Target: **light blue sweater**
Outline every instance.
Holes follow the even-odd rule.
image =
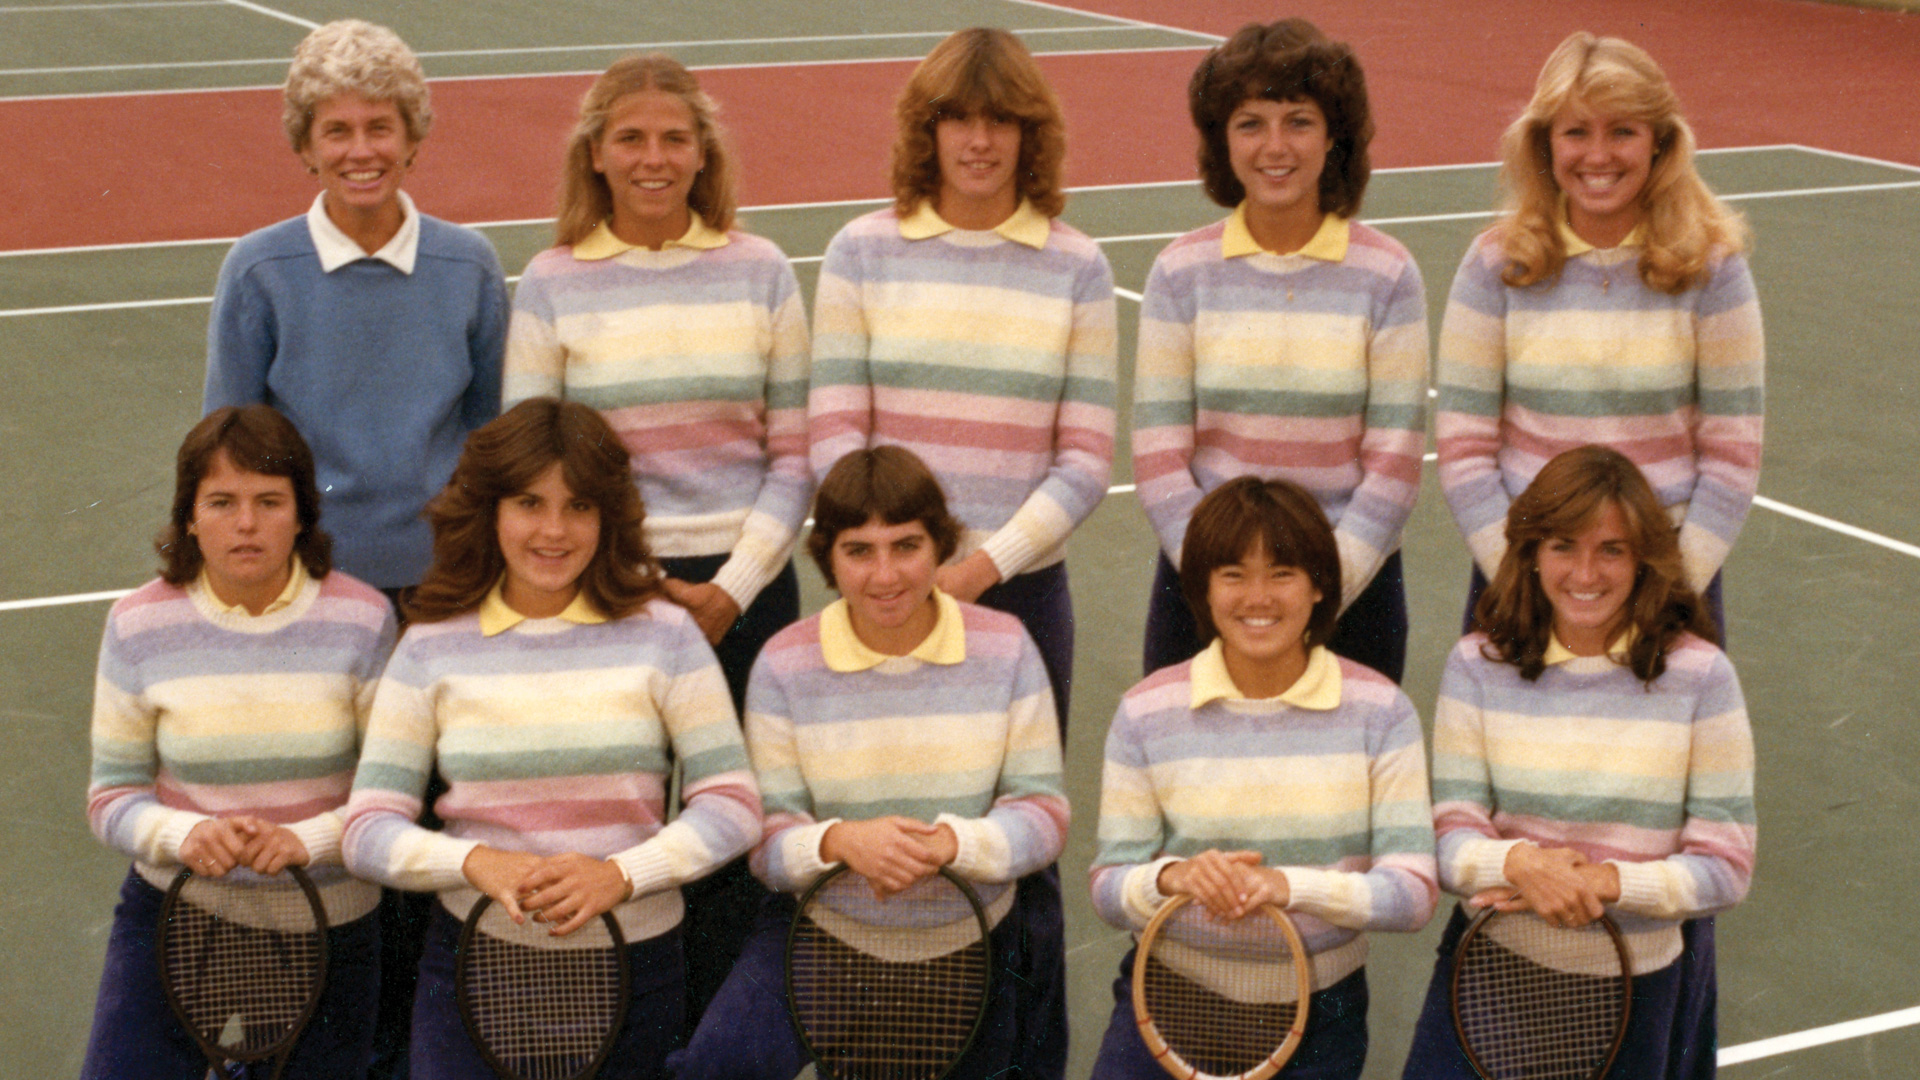
[[[418,583],[430,562],[431,532],[419,513],[447,480],[468,433],[498,415],[501,398],[501,365],[509,308],[502,270],[488,242],[471,230],[421,214],[418,254],[412,275],[368,257],[324,273],[304,215],[253,232],[236,243],[221,268],[212,307],[203,409],[262,402],[286,413],[312,447],[323,504],[323,523],[335,540],[335,565],[374,586],[389,588]]]

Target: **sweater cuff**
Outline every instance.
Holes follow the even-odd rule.
[[[180,862],[179,850],[186,837],[196,825],[204,821],[212,820],[211,816],[190,811],[172,810],[157,832],[154,841],[155,849],[164,861]]]
[[[482,846],[480,841],[460,839],[422,829],[431,839],[423,845],[417,861],[418,875],[433,883],[427,887],[434,891],[463,887],[473,887],[464,872],[464,863],[475,848]]]
[[[764,588],[779,574],[784,561],[782,557],[764,558],[738,547],[710,581],[727,594],[744,614]]]
[[[670,862],[662,846],[648,841],[614,854],[609,859],[623,871],[632,888],[630,899],[636,899],[680,884],[673,878]]]
[[[1175,856],[1165,856],[1129,870],[1123,882],[1122,901],[1126,914],[1136,929],[1141,929],[1170,898],[1158,888],[1158,878],[1165,868],[1182,860]]]
[[[1513,847],[1529,841],[1481,839],[1464,846],[1459,856],[1459,864],[1466,875],[1459,884],[1462,892],[1470,896],[1485,889],[1497,887],[1513,887],[1503,871],[1505,862]]]
[[[987,538],[979,550],[985,551],[996,567],[1003,582],[1009,580],[1033,565],[1040,556],[1040,552],[1022,530],[1016,527],[1004,527]]]
[[[792,891],[802,890],[828,870],[839,864],[826,862],[819,851],[825,835],[832,826],[841,823],[842,819],[834,818],[803,826],[798,826],[784,831],[774,841],[778,846],[777,864],[785,869],[785,875]]]
[[[1285,875],[1288,884],[1289,898],[1284,909],[1313,915],[1336,925],[1348,925],[1337,917],[1346,915],[1344,908],[1336,908],[1336,898],[1343,875],[1338,872],[1304,867],[1290,867],[1277,868]]]
[[[306,849],[308,857],[308,866],[339,865],[342,861],[341,845],[344,830],[343,821],[338,812],[328,811],[307,819],[284,826],[299,839]]]
[[[1505,553],[1506,543],[1504,534],[1505,520],[1504,514],[1500,519],[1467,538],[1468,547],[1475,563],[1489,582],[1493,581]]]
[[[1665,862],[1659,860],[1647,862],[1625,862],[1614,860],[1605,860],[1615,867],[1619,877],[1621,893],[1616,905],[1621,910],[1632,914],[1669,919],[1679,918],[1680,914],[1671,900],[1672,895]]]
[[[957,843],[956,855],[950,867],[954,873],[967,880],[994,883],[1004,882],[1008,879],[1011,860],[1009,846],[1004,832],[989,821],[979,818],[964,818],[948,813],[941,813],[935,820],[936,825],[945,824],[953,830]]]

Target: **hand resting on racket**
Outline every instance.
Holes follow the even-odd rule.
[[[550,924],[553,936],[564,936],[629,898],[631,888],[615,863],[577,853],[563,853],[545,857],[480,845],[471,850],[461,869],[470,884],[493,899],[519,925],[529,916]]]
[[[1164,895],[1189,894],[1220,921],[1235,921],[1269,903],[1284,908],[1290,898],[1290,887],[1283,870],[1261,866],[1262,857],[1258,852],[1247,850],[1224,851],[1210,849],[1196,856],[1169,864],[1159,874],[1157,887]]]
[[[1604,904],[1618,901],[1621,889],[1617,868],[1607,863],[1592,863],[1577,850],[1566,848],[1543,848],[1525,841],[1510,848],[1502,869],[1512,886],[1484,890],[1470,899],[1475,907],[1493,906],[1502,911],[1533,911],[1550,925],[1577,929],[1604,915]]]
[[[899,815],[854,822],[838,822],[827,830],[820,841],[820,858],[829,863],[842,862],[867,880],[877,900],[884,900],[931,876],[958,856],[958,840],[952,828],[943,824],[932,824]]]
[[[251,815],[236,815],[230,817],[212,818],[196,824],[182,841],[178,853],[180,863],[202,876],[220,878],[239,865],[268,876],[277,874],[290,865],[306,866],[311,857],[304,843],[291,830]]]

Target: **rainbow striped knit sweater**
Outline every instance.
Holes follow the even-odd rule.
[[[1133,460],[1138,492],[1165,553],[1177,566],[1189,518],[1204,494],[1243,474],[1293,480],[1314,494],[1334,526],[1341,557],[1343,606],[1364,589],[1399,543],[1420,487],[1428,355],[1425,299],[1419,270],[1403,245],[1375,229],[1328,215],[1318,235],[1300,252],[1282,256],[1259,250],[1236,215],[1178,238],[1157,257],[1144,291],[1134,389]]]
[[[817,477],[852,450],[883,444],[904,445],[930,466],[967,533],[957,555],[985,549],[1004,579],[1060,561],[1068,535],[1103,499],[1110,478],[1115,424],[1116,349],[1113,280],[1105,256],[1085,234],[1024,207],[998,231],[951,230],[913,240],[903,235],[903,220],[888,209],[849,222],[828,246],[815,296],[814,355],[809,411],[810,458]]]
[[[624,247],[604,227],[578,245],[550,249],[534,256],[517,288],[505,359],[506,404],[541,395],[565,397],[600,409],[626,446],[646,511],[648,543],[659,558],[732,554],[713,579],[743,610],[787,563],[812,493],[806,453],[806,401],[809,355],[806,314],[787,256],[766,239],[739,232],[722,234],[696,227],[688,237],[697,244],[654,251]]]
[[[332,919],[343,922],[371,910],[377,892],[340,869],[343,814],[376,681],[394,641],[394,618],[383,595],[337,570],[320,579],[307,579],[286,607],[258,616],[226,612],[199,582],[182,588],[155,580],[113,604],[100,649],[92,722],[92,773],[88,796],[88,822],[101,841],[132,858],[144,879],[163,889],[178,867],[178,847],[194,826],[210,817],[249,813],[291,829],[305,845]]]
[[[1504,529],[1508,507],[1552,456],[1587,443],[1610,446],[1636,462],[1676,521],[1689,583],[1702,590],[1724,563],[1757,491],[1762,438],[1764,345],[1757,295],[1744,257],[1729,253],[1717,257],[1704,281],[1677,295],[1650,290],[1637,275],[1638,246],[1595,250],[1574,240],[1560,278],[1525,288],[1509,287],[1499,279],[1507,261],[1493,232],[1477,238],[1457,272],[1441,329],[1437,368],[1438,408],[1435,422],[1441,486],[1478,566],[1491,579],[1505,550]]]
[[[1615,911],[1642,974],[1666,965],[1680,952],[1678,920],[1712,914],[1743,900],[1751,881],[1757,834],[1753,796],[1754,748],[1742,695],[1732,666],[1719,648],[1687,634],[1667,652],[1667,670],[1649,687],[1609,656],[1558,658],[1532,683],[1521,678],[1517,667],[1484,657],[1485,635],[1465,637],[1449,656],[1436,709],[1433,740],[1434,804],[1442,885],[1463,896],[1503,884],[1506,853],[1519,841],[1578,850],[1590,860],[1616,863],[1623,892]]]
[[[907,657],[883,657],[855,646],[843,600],[779,633],[768,643],[756,664],[748,692],[746,736],[767,809],[765,838],[752,856],[753,871],[772,888],[798,892],[829,867],[819,856],[819,841],[832,822],[899,815],[951,825],[960,843],[953,871],[978,884],[983,901],[1002,904],[1013,880],[1052,864],[1064,847],[1069,817],[1051,687],[1036,648],[1016,618],[936,593],[942,614],[929,640]]]
[[[1316,647],[1300,680],[1277,699],[1255,700],[1237,696],[1216,642],[1193,660],[1159,670],[1126,692],[1107,734],[1097,851],[1090,874],[1095,909],[1110,925],[1138,932],[1166,899],[1158,889],[1158,874],[1167,864],[1212,849],[1258,851],[1265,865],[1284,869],[1290,888],[1289,910],[1315,960],[1316,984],[1323,989],[1362,965],[1367,955],[1363,930],[1417,931],[1431,918],[1437,897],[1432,826],[1422,734],[1417,714],[1398,686],[1372,670]]]
[[[630,941],[656,936],[678,924],[683,910],[679,888],[747,850],[759,836],[761,806],[721,671],[704,637],[683,608],[655,598],[634,615],[614,620],[526,619],[491,634],[483,632],[482,611],[408,627],[381,679],[348,812],[344,856],[354,872],[398,888],[439,891],[448,910],[462,917],[479,894],[468,886],[461,867],[475,845],[546,855],[572,851],[620,862],[634,885],[633,898],[614,910]],[[450,788],[434,805],[446,828],[438,833],[415,825],[430,772],[436,764]],[[665,824],[666,785],[676,758],[683,765],[685,811]]]

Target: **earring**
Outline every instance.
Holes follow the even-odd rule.
[[[307,170],[311,176],[319,176],[319,171],[317,167],[318,166],[308,165]]]

